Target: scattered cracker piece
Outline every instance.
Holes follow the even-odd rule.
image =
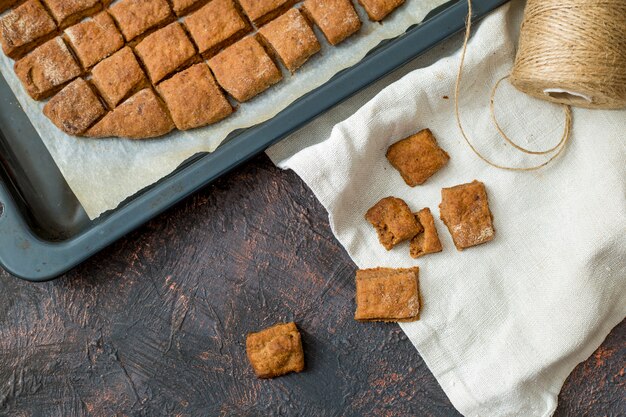
[[[311,56],[320,51],[321,47],[310,25],[306,19],[298,9],[293,8],[264,26],[258,31],[262,39],[266,45],[285,66],[292,73],[305,63]]]
[[[144,39],[135,47],[135,51],[143,63],[153,84],[157,83],[180,68],[185,66],[194,60],[196,51],[193,45],[179,22],[175,22],[149,35]]]
[[[429,254],[440,252],[442,251],[442,245],[439,239],[437,230],[435,226],[434,219],[429,208],[425,208],[416,213],[416,217],[423,228],[422,232],[417,234],[410,242],[410,257],[417,258]]]
[[[361,28],[361,22],[353,5],[350,0],[305,0],[302,7],[302,12],[312,21],[318,26],[330,44],[336,45],[355,33]]]
[[[422,227],[406,203],[401,199],[393,197],[386,197],[381,200],[366,212],[365,219],[373,225],[377,232],[380,242],[387,250],[391,250],[397,244],[412,238],[423,230]]]
[[[109,8],[109,12],[117,23],[127,42],[130,41],[152,29],[163,26],[172,20],[173,16],[166,0],[120,0]]]
[[[358,0],[360,5],[365,9],[371,21],[380,21],[382,20],[393,11],[403,4],[405,0]]]
[[[458,250],[474,246],[493,240],[495,233],[492,221],[492,215],[490,211],[485,187],[482,182],[474,180],[470,183],[442,189],[442,201],[440,205],[440,217],[448,229]]]
[[[238,8],[236,3],[232,0],[213,0],[187,17],[184,21],[184,23],[200,52],[205,58],[209,58],[223,48],[233,43],[251,31],[252,27],[242,15]]]
[[[92,137],[122,137],[132,139],[146,139],[161,136],[170,132],[175,128],[174,124],[161,101],[150,88],[146,88],[135,94],[103,118],[85,133],[85,136]]]
[[[98,119],[104,115],[106,111],[99,98],[84,79],[78,78],[66,86],[49,101],[44,106],[43,113],[61,130],[71,135],[80,135],[92,125]]]
[[[246,14],[255,25],[260,26],[268,22],[288,9],[294,4],[296,3],[296,0],[239,0],[239,3]]]
[[[403,269],[379,268],[356,271],[356,307],[355,320],[362,321],[407,322],[418,320],[420,307],[419,294],[419,267]]]
[[[256,333],[249,333],[246,340],[246,350],[248,358],[258,378],[272,378],[292,372],[300,372],[304,370],[304,357],[300,334],[294,322],[283,324],[278,324]]]
[[[57,28],[55,22],[38,0],[30,0],[10,11],[0,19],[0,42],[5,55],[13,59],[18,59],[38,45],[52,38]]]
[[[203,6],[208,0],[171,0],[170,3],[175,14],[180,17],[185,15]]]
[[[82,70],[61,38],[57,37],[43,44],[21,59],[14,64],[14,70],[26,90],[31,97],[36,100],[42,100],[51,96],[61,89],[67,83],[81,75]]]
[[[439,147],[432,133],[428,128],[397,142],[390,146],[386,154],[387,158],[393,167],[398,170],[407,185],[412,187],[422,184],[440,169],[447,164],[449,157],[447,153]]]
[[[86,17],[94,14],[102,9],[104,4],[99,0],[42,0],[56,21],[60,28],[65,28],[70,26]]]
[[[220,85],[239,102],[247,101],[266,90],[272,85],[282,80],[281,72],[255,37],[247,37],[230,46],[209,60],[208,64]]]
[[[92,81],[110,108],[114,108],[121,102],[136,92],[148,86],[149,83],[135,56],[130,47],[125,47],[102,61],[92,69]]]
[[[163,82],[158,86],[158,90],[165,102],[176,125],[179,130],[186,130],[214,123],[230,115],[234,110],[216,83],[206,63],[199,63]]]
[[[106,12],[101,12],[92,19],[87,20],[77,24],[65,30],[65,37],[73,49],[84,68],[90,68],[105,58],[109,56],[124,46],[124,40],[121,34],[117,29],[110,15]]]

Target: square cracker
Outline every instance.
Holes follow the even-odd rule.
[[[130,41],[152,29],[162,26],[174,19],[169,6],[166,0],[120,0],[114,4],[109,8],[109,12],[117,23],[126,41]]]
[[[146,69],[149,77],[153,84],[156,84],[163,79],[177,70],[187,65],[195,58],[196,52],[192,43],[179,22],[175,22],[149,35],[145,38],[135,47],[135,51]]]
[[[42,100],[51,96],[62,88],[67,83],[81,75],[82,70],[65,44],[60,37],[56,37],[40,46],[14,64],[14,70],[26,90],[31,97],[36,100]]]
[[[416,218],[423,227],[423,231],[417,234],[410,242],[410,253],[411,257],[416,258],[429,254],[441,252],[443,248],[439,239],[433,216],[429,208],[425,208],[416,213]]]
[[[300,334],[294,322],[283,324],[278,324],[256,333],[249,333],[246,340],[246,352],[249,360],[256,374],[260,378],[272,378],[292,372],[301,372],[304,368],[304,357]]]
[[[419,296],[419,267],[403,269],[379,268],[362,270],[358,270],[356,274],[356,307],[355,319],[361,321],[407,322],[417,320],[419,316],[420,303]]]
[[[366,11],[371,21],[380,21],[382,20],[393,11],[403,4],[406,0],[358,0],[361,5]]]
[[[103,9],[103,3],[99,0],[42,0],[56,21],[60,28],[64,28],[68,27],[86,17],[91,15]]]
[[[318,26],[330,44],[336,45],[355,33],[361,28],[361,22],[351,1],[349,0],[305,0],[302,7],[302,12],[312,21]]]
[[[239,41],[230,46],[209,60],[208,63],[218,82],[223,88],[239,102],[247,101],[266,90],[272,85],[282,80],[281,72],[255,37],[250,36]]]
[[[246,14],[255,25],[260,26],[266,23],[281,14],[295,4],[297,0],[237,0]]]
[[[124,40],[121,34],[117,29],[110,15],[106,11],[98,14],[92,19],[86,20],[71,27],[65,30],[65,39],[68,41],[84,68],[90,68],[105,58],[109,56],[124,46]]]
[[[395,143],[389,147],[386,156],[392,166],[397,169],[407,185],[412,187],[422,184],[444,166],[446,165],[450,158],[446,152],[438,146],[435,138],[429,129],[425,129],[417,133]]]
[[[110,108],[114,108],[122,101],[141,89],[147,86],[149,83],[135,56],[130,47],[125,47],[102,61],[92,69],[92,81]]]
[[[0,42],[5,55],[13,59],[18,59],[38,45],[52,38],[56,31],[57,27],[55,22],[38,0],[29,0],[9,12],[0,19]]]
[[[387,250],[391,250],[394,246],[406,240],[411,239],[423,230],[422,227],[406,203],[401,199],[394,197],[387,197],[382,199],[366,212],[365,218],[376,229],[380,242]]]
[[[107,112],[98,97],[87,82],[83,78],[78,78],[69,84],[47,102],[42,112],[61,130],[71,135],[80,135],[85,131],[95,122]]]
[[[227,117],[232,113],[233,109],[215,81],[206,63],[199,63],[175,75],[171,78],[159,84],[158,91],[163,98],[178,129],[186,130],[214,123]]]
[[[470,183],[442,189],[442,201],[440,205],[440,217],[448,229],[458,250],[478,245],[493,240],[495,233],[485,187],[482,182],[474,180]]]
[[[213,0],[192,14],[185,18],[184,23],[199,51],[205,58],[209,58],[223,48],[233,43],[252,30],[251,26],[248,22],[241,14],[236,4],[233,0]]]
[[[260,37],[264,42],[268,48],[285,66],[290,72],[294,72],[308,60],[311,56],[320,51],[321,47],[310,25],[307,20],[298,9],[293,8],[262,27],[259,31]]]

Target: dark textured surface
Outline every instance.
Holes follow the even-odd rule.
[[[279,172],[265,157],[261,157],[192,197],[53,283],[27,284],[0,272],[0,414],[13,416],[212,415],[255,416],[277,415],[448,416],[458,415],[412,345],[396,325],[356,323],[353,319],[354,265],[332,236],[325,211],[304,184],[291,172]],[[626,405],[625,391],[626,323],[615,328],[601,347],[569,377],[560,397],[558,416],[623,416]],[[245,358],[245,334],[281,320],[296,320],[303,332],[307,371],[268,381],[256,380]]]

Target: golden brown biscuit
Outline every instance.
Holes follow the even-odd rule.
[[[121,34],[117,29],[110,15],[106,11],[98,14],[92,19],[86,20],[65,30],[65,38],[69,43],[84,68],[90,68],[105,58],[109,56],[124,46],[124,40]]]
[[[382,20],[393,11],[404,3],[405,0],[358,0],[361,5],[366,11],[371,21],[380,21]]]
[[[36,100],[42,100],[49,97],[57,92],[66,84],[75,78],[81,75],[82,70],[61,38],[57,37],[43,44],[21,59],[14,63],[14,71],[31,97]]]
[[[179,22],[175,22],[149,35],[140,42],[135,48],[138,57],[142,61],[152,83],[155,84],[174,72],[192,62],[196,56],[195,48],[187,36],[184,30]]]
[[[407,322],[418,320],[420,307],[419,294],[419,267],[404,269],[379,268],[356,271],[356,307],[355,320],[362,321]]]
[[[432,133],[428,128],[397,142],[390,146],[386,154],[387,158],[393,167],[397,169],[407,185],[412,187],[422,184],[440,169],[447,164],[449,157],[447,153],[439,147]]]
[[[100,100],[86,81],[82,78],[78,78],[69,84],[47,102],[42,112],[61,130],[71,135],[79,135],[89,128],[98,119],[104,115],[106,111]]]
[[[258,27],[278,16],[295,4],[297,0],[238,0],[243,10],[253,23]]]
[[[492,215],[490,211],[485,187],[482,182],[474,180],[470,183],[442,189],[442,201],[440,205],[440,217],[448,229],[458,250],[462,250],[469,247],[474,246],[493,240],[495,233],[492,221]]]
[[[163,98],[178,129],[186,130],[214,123],[230,115],[234,110],[216,83],[206,63],[199,63],[175,75],[171,78],[159,84],[158,91]]]
[[[417,234],[410,242],[410,253],[411,257],[416,258],[423,256],[427,254],[442,252],[442,247],[434,221],[432,214],[429,208],[425,208],[416,213],[416,217],[423,228],[422,232]]]
[[[149,87],[132,96],[103,118],[85,133],[85,136],[92,137],[122,137],[132,139],[144,139],[157,137],[171,132],[175,127],[163,103]]]
[[[185,15],[199,8],[207,2],[207,0],[171,0],[170,3],[175,14],[180,17]]]
[[[204,57],[209,58],[220,50],[236,41],[246,34],[250,32],[252,28],[246,19],[241,15],[236,4],[233,0],[213,0],[200,9],[185,18],[184,23],[199,51]]]
[[[85,17],[92,15],[104,8],[100,0],[42,0],[56,21],[60,28],[65,28],[70,26],[79,21]]]
[[[412,239],[416,235],[422,231],[422,227],[406,203],[401,199],[393,197],[386,197],[381,200],[366,212],[365,219],[373,225],[377,232],[380,242],[387,250],[391,250],[394,246],[406,240]]]
[[[292,73],[306,62],[311,56],[320,51],[321,47],[311,27],[306,19],[298,9],[293,8],[269,23],[262,27],[259,31],[260,36],[268,48],[285,66]]]
[[[117,23],[126,41],[130,41],[152,29],[163,26],[172,20],[173,16],[166,0],[120,0],[114,4],[109,8],[109,12]]]
[[[57,27],[54,21],[38,0],[30,0],[10,11],[0,19],[0,43],[5,54],[12,59],[17,59],[38,45],[52,38],[56,31]]]
[[[209,60],[208,64],[220,85],[239,102],[244,102],[251,99],[282,79],[282,74],[261,45],[254,37],[247,37],[233,44]]]
[[[336,45],[355,33],[361,28],[361,22],[353,5],[350,0],[305,0],[302,7],[303,13],[319,27],[330,44]]]
[[[304,357],[300,334],[294,322],[283,324],[278,324],[256,333],[249,333],[246,340],[246,352],[249,360],[258,378],[272,378],[292,372],[300,372],[304,370]]]
[[[149,83],[135,56],[130,47],[125,47],[110,57],[103,60],[92,69],[92,81],[110,108],[114,108],[121,102],[136,92],[148,86]]]

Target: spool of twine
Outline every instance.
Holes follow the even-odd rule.
[[[545,100],[580,107],[599,109],[616,109],[626,107],[626,0],[528,0],[525,10],[515,62],[510,78],[511,84],[524,93]]]
[[[498,132],[511,146],[524,153],[534,155],[552,155],[540,164],[524,167],[512,167],[490,161],[474,147],[462,125],[458,102],[464,62],[471,30],[472,3],[468,0],[469,11],[466,26],[465,38],[455,90],[455,115],[462,135],[473,152],[486,163],[497,168],[516,171],[532,171],[547,165],[562,153],[570,137],[572,122],[571,106],[598,109],[617,109],[626,107],[626,0],[527,0],[515,62],[511,74],[496,82],[491,95],[491,117]],[[504,133],[495,117],[494,100],[496,90],[504,79],[509,79],[512,85],[522,92],[534,97],[563,105],[565,118],[565,128],[560,142],[552,148],[543,151],[529,150],[517,144]]]

